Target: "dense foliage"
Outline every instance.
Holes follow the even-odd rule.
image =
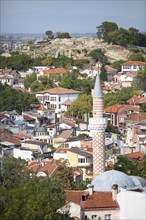
[[[19,113],[23,112],[21,111],[25,111],[29,109],[30,104],[34,104],[38,103],[38,101],[34,95],[31,95],[27,93],[24,93],[13,88],[7,85],[2,85],[0,82],[0,111],[2,111],[9,110],[7,111],[15,110]]]
[[[81,118],[82,119],[84,119],[84,114],[91,113],[92,109],[92,97],[88,95],[84,94],[83,94],[79,96],[78,97],[73,103],[72,102],[70,109],[64,114],[66,115],[70,115]]]
[[[114,166],[114,169],[117,170],[118,170],[125,173],[129,175],[140,176],[146,179],[146,174],[145,170],[146,164],[146,155],[145,155],[143,160],[141,161],[137,161],[131,160],[128,158],[124,156],[119,156],[117,157],[117,161]]]
[[[60,185],[56,178],[50,178],[46,177],[38,178],[33,175],[27,175],[30,173],[26,167],[25,161],[18,159],[12,158],[8,158],[4,160],[4,168],[1,174],[0,183],[0,219],[11,220],[9,219],[18,220],[29,220],[44,219],[49,220],[54,219],[58,220],[65,219],[70,219],[68,214],[61,214],[57,213],[57,209],[61,208],[65,203],[65,194],[64,190]]]
[[[141,33],[140,33],[138,29],[132,27],[128,29],[128,30],[118,26],[115,22],[110,22],[104,21],[106,22],[102,22],[101,25],[97,26],[97,37],[100,39],[102,39],[107,42],[110,43],[121,45],[132,45],[141,46],[145,47],[146,45],[146,35]]]
[[[0,68],[3,69],[8,68],[6,69],[22,70],[27,70],[31,67],[33,66],[34,60],[32,58],[25,54],[14,54],[10,57],[8,57],[0,56]]]
[[[140,93],[137,91],[133,89],[135,88],[129,87],[127,88],[123,88],[117,92],[115,93],[108,93],[104,95],[104,103],[105,107],[115,104],[127,104],[126,101],[134,95],[138,95]]]
[[[146,64],[144,68],[145,69],[141,69],[137,72],[137,76],[136,79],[134,83],[135,88],[141,90],[142,90],[146,92]]]

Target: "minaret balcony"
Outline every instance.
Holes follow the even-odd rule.
[[[108,122],[107,118],[89,118],[89,129],[93,131],[101,132],[105,132],[105,131],[107,127]]]

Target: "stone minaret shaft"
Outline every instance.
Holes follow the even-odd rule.
[[[104,101],[99,74],[97,72],[96,79],[93,95],[93,118],[90,118],[89,121],[89,127],[92,133],[93,143],[93,178],[94,178],[101,173],[105,171],[105,130],[107,126],[107,119],[105,118],[103,118],[104,106]]]

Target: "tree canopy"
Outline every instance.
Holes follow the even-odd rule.
[[[54,35],[52,31],[50,30],[49,30],[44,33],[47,35],[48,39],[53,39],[54,37]]]
[[[61,186],[56,178],[42,177],[38,178],[33,175],[27,175],[30,173],[22,160],[13,158],[4,159],[4,168],[1,174],[0,183],[0,219],[8,220],[13,219],[22,220],[20,219],[29,220],[44,219],[49,220],[54,219],[58,220],[65,219],[70,219],[67,213],[65,214],[61,214],[56,211],[64,205],[65,205],[65,192],[62,186]]]
[[[19,113],[20,113],[29,109],[31,103],[32,104],[38,104],[38,101],[35,95],[31,95],[28,93],[24,93],[13,88],[8,85],[2,85],[0,82],[0,111],[2,111],[9,110],[7,111],[15,110]]]
[[[128,30],[118,26],[115,22],[111,22],[105,21],[100,24],[102,25],[97,26],[97,37],[100,39],[102,39],[107,42],[110,43],[121,45],[132,45],[141,46],[145,47],[146,45],[146,35],[139,32],[139,30],[135,28],[131,27]]]
[[[91,113],[92,109],[92,97],[88,95],[84,94],[83,94],[79,96],[78,96],[76,100],[71,104],[70,109],[64,114],[66,115],[70,115],[81,118],[82,119],[84,118],[84,114],[87,113]]]
[[[58,32],[56,36],[56,38],[71,38],[70,34],[67,32]]]

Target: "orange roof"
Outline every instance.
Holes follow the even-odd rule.
[[[113,67],[106,65],[105,68],[107,72],[117,72],[117,69],[114,69]]]
[[[52,88],[50,89],[37,92],[35,93],[38,94],[42,94],[46,93],[53,94],[78,94],[82,92],[71,89],[67,89],[62,87],[55,87],[57,88]]]
[[[131,159],[139,160],[143,160],[144,156],[144,153],[140,152],[132,152],[134,153],[129,153],[124,156],[126,156]]]
[[[140,97],[135,95],[133,96],[129,99],[127,101],[128,103],[133,104],[142,104],[146,103],[146,98],[144,97]]]
[[[43,172],[47,174],[49,176],[51,176],[53,174],[57,167],[56,161],[54,160],[50,160],[48,161],[44,161],[43,164],[41,160],[41,162],[35,161],[31,161],[33,162],[29,163],[28,168],[34,172],[36,173]]]
[[[67,70],[63,68],[51,68],[53,69],[48,69],[43,71],[45,75],[46,74],[66,74],[67,72]]]
[[[43,111],[47,110],[43,105],[39,105],[37,108],[37,110],[42,110]]]
[[[31,139],[31,136],[26,135],[22,134],[13,134],[12,136],[19,139],[27,139],[27,138]]]
[[[62,103],[65,105],[69,105],[70,106],[71,105],[73,101],[72,101],[69,99],[66,100]]]
[[[24,120],[29,121],[35,121],[35,119],[27,115],[23,115]]]
[[[118,112],[121,108],[122,107],[128,106],[124,104],[114,104],[114,105],[104,108],[104,112],[107,113],[118,113]]]
[[[112,198],[112,193],[110,192],[93,192],[93,194],[91,195],[89,195],[88,191],[82,191],[76,190],[78,191],[72,190],[66,190],[66,202],[73,202],[80,205],[83,209],[89,210],[98,209],[112,209],[119,208],[117,201],[114,201]],[[86,195],[86,200],[84,201],[82,201],[82,195]]]
[[[21,142],[15,139],[11,138],[2,138],[1,137],[0,142],[5,142],[6,141],[12,143],[16,145],[21,145]]]
[[[141,112],[139,113],[133,113],[129,115],[126,119],[127,121],[136,122],[142,122],[146,120],[146,112]]]
[[[142,66],[146,65],[146,63],[141,61],[128,61],[124,63],[123,62],[122,66],[125,65],[144,65]]]
[[[68,149],[66,148],[59,148],[54,152],[57,153],[67,153]]]

